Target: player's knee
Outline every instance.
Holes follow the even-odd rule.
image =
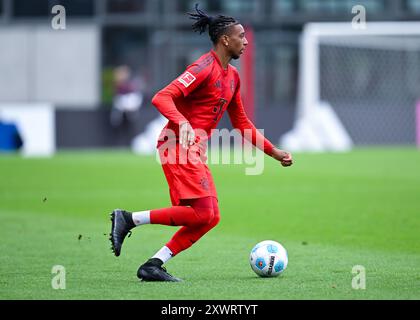
[[[206,225],[212,222],[214,218],[214,212],[212,208],[200,208],[198,209],[196,208],[197,218],[196,223],[199,225]]]
[[[220,214],[216,213],[218,214],[215,213],[211,223],[214,228],[220,221]]]
[[[213,204],[213,211],[214,213],[212,221],[211,220],[212,227],[216,226],[220,221],[221,218],[219,209],[217,201],[214,201]]]
[[[210,219],[206,225],[208,230],[210,230],[214,228],[218,224],[220,220],[220,216],[218,211],[215,211],[213,208],[213,215],[211,219]]]

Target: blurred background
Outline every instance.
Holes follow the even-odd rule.
[[[420,27],[414,22],[420,20],[420,0],[207,0],[0,0],[0,120],[3,124],[0,137],[6,150],[23,145],[23,154],[48,155],[60,149],[77,148],[127,148],[146,153],[154,148],[156,133],[165,123],[150,102],[153,95],[183,71],[187,65],[212,47],[207,34],[200,35],[192,31],[186,12],[191,12],[198,1],[201,8],[212,14],[222,13],[236,17],[247,29],[248,40],[252,43],[243,58],[232,63],[239,68],[244,86],[243,95],[248,115],[269,139],[292,150],[347,150],[356,145],[416,145],[416,105],[420,97]],[[366,10],[367,28],[359,31],[351,25],[359,11],[351,12],[355,5],[362,5]],[[58,15],[51,10],[56,4],[65,7],[65,29],[53,29],[52,20]],[[224,117],[219,127],[229,127],[229,117]],[[325,135],[335,137],[336,141],[325,141]],[[344,39],[338,30],[348,34]],[[395,33],[397,24],[403,27]],[[318,23],[310,28],[308,23]]]

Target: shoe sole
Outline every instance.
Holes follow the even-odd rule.
[[[118,257],[120,254],[120,252],[117,252],[116,248],[115,247],[114,238],[113,233],[114,235],[116,217],[115,216],[115,209],[110,215],[110,219],[112,224],[111,229],[111,231],[109,239],[111,242],[111,249],[114,254],[114,255]]]
[[[139,273],[138,278],[141,279],[142,282],[182,282],[182,280],[174,277],[173,280],[169,280],[157,279],[148,275],[149,274],[142,270],[140,270]]]

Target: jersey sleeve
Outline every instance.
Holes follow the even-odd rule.
[[[177,124],[181,124],[183,122],[187,122],[186,118],[180,113],[176,106],[174,101],[182,96],[182,92],[176,86],[171,83],[166,87],[160,91],[154,96],[152,100],[152,104],[159,110],[159,112],[169,120]]]
[[[243,106],[241,97],[240,92],[240,81],[238,75],[238,84],[233,98],[227,109],[232,125],[234,128],[239,130],[244,138],[248,140],[255,146],[260,149],[265,153],[271,157],[274,145],[267,139],[257,130],[253,124],[248,118],[246,114]]]
[[[211,65],[212,60],[208,59],[204,59],[203,61],[195,63],[187,67],[187,68],[179,77],[172,81],[172,84],[179,88],[182,92],[185,97],[192,93],[192,92],[206,80],[209,75],[211,71]]]

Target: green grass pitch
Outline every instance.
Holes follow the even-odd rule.
[[[160,165],[151,157],[140,157],[124,151],[62,152],[50,159],[26,159],[13,155],[0,155],[0,299],[271,299],[420,299],[420,152],[413,148],[385,148],[381,149],[359,149],[345,154],[296,154],[294,167],[283,168],[271,158],[265,158],[265,169],[263,175],[249,176],[244,175],[245,165],[211,165],[218,191],[222,219],[219,225],[187,251],[167,263],[168,272],[184,279],[183,283],[144,283],[136,280],[137,267],[157,251],[177,229],[173,227],[150,225],[138,227],[126,241],[120,258],[114,257],[109,248],[108,234],[110,230],[109,213],[115,208],[138,210],[166,207],[170,205],[167,187]],[[267,239],[276,240],[284,245],[289,252],[289,266],[280,277],[265,279],[257,277],[248,264],[249,252],[256,243]],[[51,271],[54,265],[63,265],[66,271],[66,290],[53,290],[51,283],[54,276]],[[361,264],[366,270],[366,289],[352,289],[352,267]]]

